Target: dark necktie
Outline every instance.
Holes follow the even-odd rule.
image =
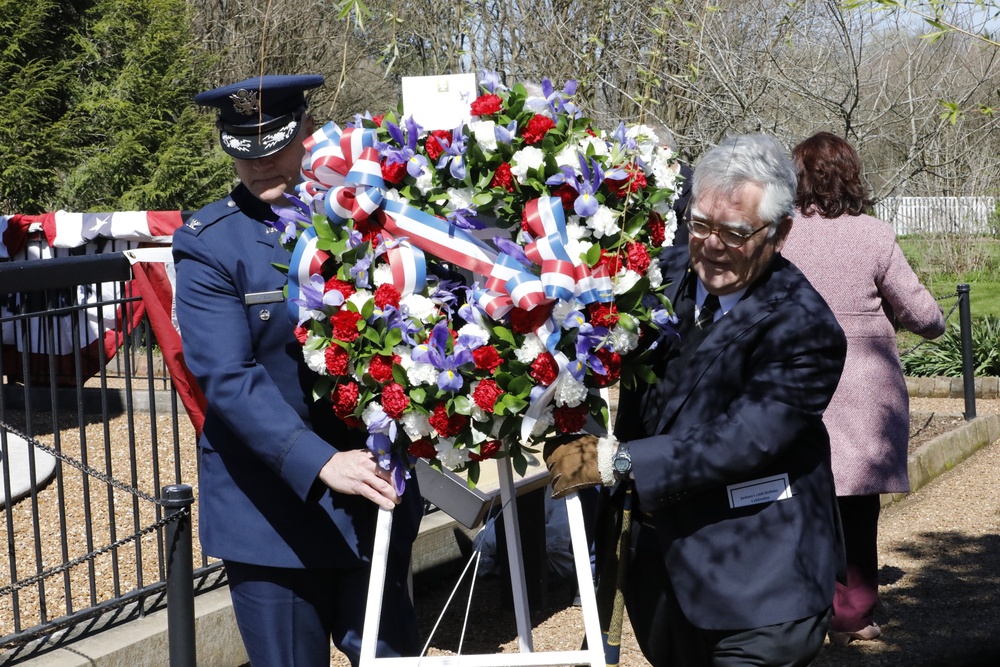
[[[702,329],[714,323],[715,315],[720,307],[719,297],[713,294],[707,294],[705,299],[699,311],[699,315],[696,324],[697,328]]]

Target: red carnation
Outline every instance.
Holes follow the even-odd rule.
[[[496,401],[505,393],[499,387],[495,381],[491,379],[485,379],[478,384],[473,392],[472,397],[477,406],[483,410],[490,413],[494,412]]]
[[[354,229],[362,235],[362,240],[371,243],[373,248],[377,247],[379,243],[381,227],[370,219],[363,221],[354,220]]]
[[[619,318],[617,308],[614,303],[593,303],[588,306],[590,321],[593,326],[605,327],[612,330],[617,324]]]
[[[381,398],[383,410],[389,417],[396,420],[400,419],[403,413],[409,405],[410,401],[403,387],[399,383],[392,383],[386,384],[382,391]]]
[[[384,118],[384,114],[380,115],[377,115],[372,118],[373,123],[380,127],[382,126],[382,123]]]
[[[582,404],[575,407],[556,407],[553,411],[555,426],[558,432],[563,433],[575,433],[580,431],[584,427],[588,412],[586,404]]]
[[[445,149],[451,145],[452,137],[452,132],[445,130],[435,130],[428,135],[425,144],[425,149],[428,156],[431,160],[436,161],[445,150]]]
[[[482,116],[491,115],[499,112],[502,108],[502,101],[500,97],[494,94],[488,94],[478,97],[471,105],[471,114],[475,116]]]
[[[598,266],[605,266],[609,276],[615,276],[620,272],[622,265],[622,256],[616,251],[610,252],[607,250],[602,248],[600,252],[600,258],[598,262]]]
[[[480,451],[478,454],[474,451],[470,451],[469,454],[470,459],[477,461],[487,460],[493,458],[499,453],[501,446],[500,440],[489,440],[483,442],[480,446]]]
[[[503,162],[496,170],[490,183],[490,187],[501,188],[509,192],[514,192],[513,177],[509,163]]]
[[[358,338],[359,334],[357,325],[361,318],[360,314],[346,308],[342,308],[330,318],[333,332],[333,337],[338,340],[346,342],[352,342]]]
[[[391,380],[393,377],[392,371],[393,363],[399,361],[398,355],[389,356],[381,355],[376,355],[372,357],[369,367],[368,372],[376,382],[383,384]]]
[[[407,451],[411,456],[428,459],[432,459],[436,457],[437,453],[433,443],[427,438],[422,438],[412,443],[408,448]]]
[[[558,365],[551,353],[546,351],[537,357],[531,365],[530,376],[542,385],[547,386],[551,385],[557,377],[559,372]]]
[[[621,358],[619,354],[607,348],[602,348],[595,350],[594,355],[600,360],[604,367],[606,373],[602,374],[595,373],[593,377],[595,385],[599,387],[610,386],[619,380],[621,368]]]
[[[541,142],[549,130],[555,127],[555,123],[548,117],[540,114],[536,114],[528,122],[522,134],[527,145],[535,144]]]
[[[648,226],[652,247],[662,247],[666,239],[666,227],[662,215],[652,210],[649,215]]]
[[[624,168],[627,175],[626,179],[606,179],[605,181],[610,191],[618,197],[623,197],[630,192],[634,193],[641,189],[647,187],[647,180],[643,171],[632,163]]]
[[[627,245],[627,251],[626,266],[633,271],[644,276],[650,265],[651,261],[649,253],[646,247],[642,243],[632,242]]]
[[[484,345],[472,351],[472,355],[477,369],[484,370],[493,373],[501,365],[502,361],[496,349],[493,345]]]
[[[453,437],[461,432],[468,422],[468,418],[464,415],[458,414],[452,415],[448,415],[445,403],[440,402],[435,405],[432,414],[429,419],[431,426],[438,432],[441,437],[446,438]]]
[[[330,279],[325,283],[324,292],[327,292],[335,290],[340,292],[343,296],[345,300],[351,297],[355,292],[355,287],[350,282],[344,281],[335,277]]]
[[[296,326],[294,331],[294,335],[297,341],[303,346],[307,340],[309,336],[309,330],[302,326]]]
[[[552,305],[549,304],[536,307],[530,310],[525,310],[515,307],[510,312],[510,318],[511,326],[514,332],[520,334],[526,334],[534,331],[551,315]]]
[[[374,294],[374,301],[376,306],[380,309],[385,309],[388,305],[398,309],[400,303],[401,295],[398,289],[392,284],[386,283],[378,287]]]
[[[352,381],[337,385],[331,393],[331,400],[334,413],[340,418],[344,420],[351,416],[357,406],[360,391],[358,385]]]
[[[384,181],[397,186],[402,180],[406,174],[406,164],[402,162],[390,162],[384,159],[381,164],[381,170]]]
[[[572,210],[575,202],[579,194],[576,189],[568,184],[564,183],[552,190],[551,196],[560,198],[562,202],[562,206],[565,212],[566,211]]]
[[[334,344],[327,347],[324,352],[325,363],[328,373],[333,376],[346,375],[348,371],[349,354],[344,348],[339,345]]]

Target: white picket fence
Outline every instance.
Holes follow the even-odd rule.
[[[997,197],[889,197],[875,204],[875,216],[892,224],[898,236],[921,233],[945,233],[990,234],[1000,230],[990,229],[989,219],[997,204]]]

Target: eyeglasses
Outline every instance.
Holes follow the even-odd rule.
[[[743,234],[734,230],[725,227],[721,228],[715,228],[705,223],[692,220],[687,223],[690,234],[696,238],[701,240],[708,239],[713,233],[718,235],[721,241],[725,246],[735,249],[742,247],[749,239],[761,231],[768,228],[770,224],[765,225],[748,234]]]

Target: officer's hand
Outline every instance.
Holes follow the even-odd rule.
[[[383,509],[391,510],[400,500],[389,478],[389,473],[379,467],[373,454],[365,449],[339,451],[325,464],[318,475],[320,480],[334,491],[351,495],[360,495],[370,500]]]
[[[552,498],[557,499],[581,489],[602,484],[602,479],[598,465],[598,437],[593,435],[582,435],[568,441],[564,438],[551,440],[544,445],[543,455],[550,474],[550,483],[552,487]]]

